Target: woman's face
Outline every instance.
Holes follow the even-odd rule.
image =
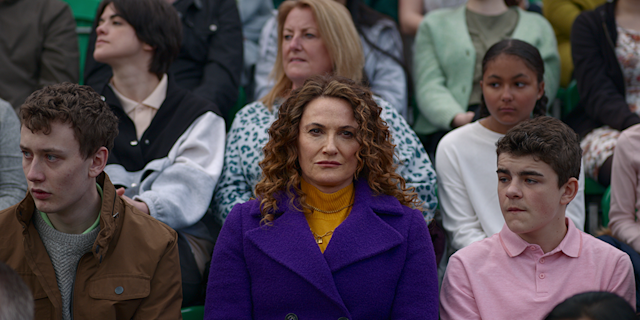
[[[493,131],[504,134],[511,128],[524,120],[529,119],[537,101],[544,95],[544,82],[538,83],[536,73],[525,64],[521,58],[510,55],[502,54],[487,63],[481,82],[484,99],[488,110],[491,115],[481,121],[484,126]]]
[[[356,138],[358,126],[353,114],[353,110],[349,103],[342,99],[327,97],[320,97],[307,104],[303,113],[299,126],[299,132],[297,144],[298,158],[302,173],[302,177],[309,183],[325,193],[333,193],[347,186],[352,183],[358,162],[356,156],[360,146]]]
[[[143,55],[148,56],[152,55],[153,49],[152,47],[138,39],[134,28],[126,21],[116,13],[113,2],[105,7],[99,19],[98,25],[96,29],[97,37],[95,45],[94,59],[99,62],[106,63],[111,65],[118,64],[118,61],[125,61],[124,59],[135,57],[138,55]]]
[[[289,12],[285,21],[283,29],[282,55],[284,71],[286,75],[293,83],[293,90],[302,86],[307,78],[314,75],[324,74],[332,72],[333,66],[331,59],[323,41],[320,36],[318,27],[313,14],[310,8],[300,8],[296,7]]]

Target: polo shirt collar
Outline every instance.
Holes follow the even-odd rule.
[[[161,79],[159,83],[152,93],[140,103],[139,103],[122,95],[110,82],[109,85],[118,99],[120,101],[124,111],[128,114],[138,105],[141,104],[157,110],[158,110],[164,101],[166,97],[168,84],[168,77],[166,72]]]
[[[582,244],[582,234],[576,227],[572,221],[565,217],[565,224],[567,225],[568,229],[567,233],[559,245],[551,251],[545,254],[545,256],[554,254],[561,251],[566,255],[570,257],[576,258],[580,256]],[[499,235],[502,246],[508,255],[513,258],[523,253],[526,248],[532,245],[521,238],[509,229],[506,222],[499,234]]]

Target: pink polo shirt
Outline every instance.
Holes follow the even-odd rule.
[[[568,232],[560,244],[553,251],[544,254],[540,246],[530,244],[511,231],[505,224],[500,232],[490,237],[472,244],[456,252],[450,259],[443,282],[440,295],[440,307],[441,319],[541,319],[559,303],[575,294],[587,291],[606,291],[618,294],[635,307],[635,285],[632,265],[628,255],[614,247],[579,230],[565,218],[568,226]]]

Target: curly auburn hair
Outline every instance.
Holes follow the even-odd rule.
[[[255,187],[256,196],[261,202],[262,221],[268,223],[274,220],[278,207],[279,194],[286,193],[292,206],[302,211],[301,207],[306,207],[305,200],[306,196],[300,187],[302,173],[298,158],[297,142],[299,135],[299,125],[306,106],[313,100],[323,97],[337,98],[346,101],[353,109],[355,119],[358,125],[355,138],[361,146],[356,154],[357,164],[354,179],[367,179],[369,187],[377,194],[384,194],[393,196],[399,200],[401,204],[415,208],[419,207],[420,202],[413,187],[407,188],[404,179],[395,172],[396,166],[393,161],[394,149],[388,127],[380,117],[381,109],[374,100],[370,91],[347,78],[336,76],[314,76],[305,81],[303,87],[294,90],[278,111],[279,116],[269,129],[270,139],[263,149],[265,157],[259,164],[263,173],[261,181]]]

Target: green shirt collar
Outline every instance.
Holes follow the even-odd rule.
[[[86,230],[81,234],[86,234],[92,231],[98,227],[99,226],[101,211],[100,211],[94,223]],[[38,210],[39,213],[45,222],[50,226],[55,229],[55,228],[52,224],[47,214],[43,212]],[[103,191],[101,187],[97,182],[96,186],[102,200],[103,196]]]

